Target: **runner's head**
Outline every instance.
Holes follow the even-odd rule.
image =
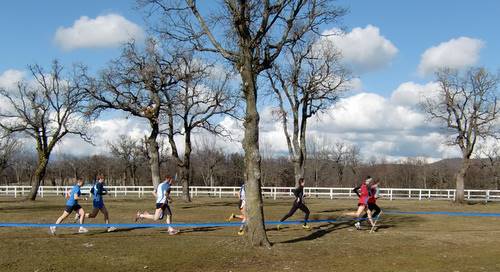
[[[373,181],[372,177],[371,176],[367,176],[365,180],[365,184],[367,184],[367,185]]]
[[[83,186],[84,182],[82,178],[77,178],[76,183],[76,184],[80,186],[80,187]]]
[[[173,183],[173,178],[169,175],[168,175],[166,176],[165,177],[165,182],[169,182],[167,183],[171,184]]]
[[[305,179],[304,178],[300,178],[299,180],[299,184],[300,186],[304,186],[305,182]]]
[[[103,174],[99,174],[97,177],[97,181],[101,183],[105,182],[104,181],[104,175]]]

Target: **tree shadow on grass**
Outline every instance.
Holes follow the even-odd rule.
[[[40,205],[34,206],[30,205],[26,205],[24,206],[16,206],[4,207],[0,207],[0,211],[8,211],[10,212],[18,210],[27,211],[31,210],[32,211],[43,211],[53,209],[60,209],[61,211],[65,208],[64,207],[63,205]],[[19,203],[22,204],[22,202]]]
[[[311,234],[305,236],[284,241],[277,243],[294,243],[314,240],[322,237],[331,232],[340,230],[344,229],[353,228],[354,220],[345,218],[345,222],[343,218],[335,218],[338,220],[342,220],[342,222],[334,222],[321,225],[313,228]],[[377,223],[376,230],[385,229],[397,228],[400,224],[411,224],[424,221],[426,220],[422,218],[415,216],[385,216],[380,219]],[[363,224],[367,227],[362,227],[362,230],[367,231],[372,228],[366,223]],[[334,218],[327,218],[330,219],[336,219]]]
[[[342,222],[340,223],[332,223],[324,224],[316,228],[315,227],[311,233],[312,234],[307,235],[303,237],[295,238],[293,239],[280,242],[278,243],[285,243],[283,244],[291,243],[295,243],[305,241],[309,241],[317,239],[322,237],[329,233],[334,232],[332,231],[344,229],[352,227],[352,224],[349,222]],[[314,230],[314,229],[319,229],[315,231]]]
[[[99,235],[107,233],[113,233],[128,232],[139,229],[148,229],[151,227],[133,227],[129,228],[119,228],[111,232],[106,231],[108,230],[104,230],[97,232],[91,232],[87,233],[87,236],[92,236]]]
[[[238,203],[239,202],[228,202],[224,201],[226,202],[205,203],[197,203],[191,204],[188,206],[177,207],[180,209],[190,209],[204,207],[227,207],[232,206],[237,207]]]
[[[181,234],[188,233],[206,232],[210,232],[215,231],[222,229],[221,227],[201,227],[197,228],[182,228],[179,233]],[[162,231],[159,233],[168,233],[168,231]]]
[[[316,212],[314,213],[326,213],[341,212],[352,211],[352,209],[348,208],[342,208],[344,209],[338,208],[340,209],[334,209],[324,210]]]

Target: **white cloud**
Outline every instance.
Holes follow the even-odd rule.
[[[474,65],[478,62],[480,50],[484,46],[484,42],[480,40],[467,37],[460,37],[439,44],[428,49],[422,54],[420,63],[418,69],[419,74],[423,76],[431,74],[438,69],[445,67],[456,69],[460,69]]]
[[[325,38],[332,41],[336,48],[338,48],[342,53],[345,63],[349,65],[357,73],[363,73],[380,69],[385,67],[388,65],[398,52],[398,50],[392,42],[380,34],[380,29],[377,27],[372,25],[368,25],[364,28],[356,27],[352,31],[343,35],[335,35]],[[324,34],[338,34],[339,30],[335,28],[325,32]]]
[[[7,89],[5,90],[10,90],[16,87],[17,83],[23,79],[25,74],[23,71],[13,69],[9,69],[0,74],[0,88]]]
[[[95,121],[89,129],[89,133],[92,135],[94,145],[91,145],[85,142],[77,136],[73,135],[69,135],[63,138],[57,149],[60,153],[69,153],[74,155],[105,154],[109,152],[108,146],[108,142],[113,142],[117,140],[120,135],[126,135],[136,140],[141,139],[150,132],[147,123],[140,119],[135,117],[127,117],[123,114],[119,114],[107,119],[99,119]]]
[[[75,21],[72,27],[59,27],[56,32],[54,39],[57,45],[66,50],[71,50],[81,48],[114,47],[132,39],[139,40],[144,39],[144,32],[141,27],[118,14],[109,14],[105,15],[99,16],[94,19],[84,16]]]
[[[390,97],[384,97],[377,94],[364,91],[341,99],[338,104],[316,118],[310,119],[307,136],[310,141],[313,137],[325,138],[330,142],[343,142],[358,146],[364,159],[368,159],[372,157],[383,158],[393,161],[408,157],[425,157],[433,161],[440,158],[457,157],[459,153],[457,148],[445,144],[447,137],[445,131],[434,125],[426,122],[426,116],[415,104],[415,99],[422,95],[432,94],[434,83],[421,84],[406,82],[395,89]],[[65,139],[59,150],[77,154],[100,154],[108,152],[107,142],[115,140],[121,134],[128,135],[136,139],[140,139],[149,133],[149,128],[146,123],[136,118],[126,118],[122,116],[114,116],[105,120],[98,120],[93,126],[96,147],[91,146],[74,137]],[[260,144],[262,156],[278,155],[286,155],[288,151],[280,122],[274,118],[271,107],[263,107],[260,113]],[[244,129],[241,121],[228,117],[223,117],[220,122],[231,134],[234,141],[218,138],[213,143],[227,153],[244,152],[241,145]],[[193,134],[193,142],[199,142],[209,134],[201,131]],[[184,146],[180,138],[176,138],[180,151],[183,151]]]
[[[405,82],[400,85],[391,95],[391,102],[398,105],[407,106],[411,107],[416,106],[421,102],[423,102],[426,97],[431,97],[438,93],[439,85],[437,82],[430,82],[423,85],[412,82]]]
[[[20,81],[23,80],[25,73],[22,71],[13,69],[9,69],[0,74],[0,89],[4,89],[8,92],[12,92]],[[9,111],[13,109],[12,105],[11,104],[7,99],[2,96],[0,98],[0,111]]]

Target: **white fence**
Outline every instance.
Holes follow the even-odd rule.
[[[382,198],[392,200],[400,199],[415,200],[453,200],[455,197],[455,189],[425,189],[403,188],[381,188],[381,194]],[[339,199],[346,198],[357,198],[356,194],[352,192],[352,188],[305,187],[305,193],[306,197],[319,198]],[[190,193],[192,197],[204,196],[215,197],[236,197],[240,187],[218,186],[219,187],[200,186],[190,186]],[[106,186],[109,196],[114,197],[139,197],[150,196],[154,188],[153,186]],[[473,201],[500,201],[500,190],[465,190],[465,199]],[[279,198],[288,198],[293,196],[293,187],[262,187],[262,193],[264,197],[276,199]],[[0,186],[0,197],[4,196],[11,197],[20,197],[27,196],[32,186]],[[72,186],[41,186],[37,194],[42,198],[48,196],[64,196],[65,192],[70,190]],[[172,195],[177,196],[182,194],[182,186],[172,186]],[[81,189],[84,194],[88,194],[90,187],[85,186]]]

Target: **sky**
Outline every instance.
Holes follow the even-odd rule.
[[[335,3],[350,9],[339,25],[327,25],[322,28],[325,33],[343,27],[345,34],[331,38],[342,52],[344,64],[352,70],[356,78],[351,92],[345,94],[338,104],[311,121],[309,128],[309,137],[322,145],[330,145],[336,142],[343,142],[358,146],[365,158],[377,157],[395,161],[407,157],[423,157],[433,160],[458,156],[458,148],[445,145],[446,136],[443,130],[428,122],[422,111],[417,106],[420,99],[433,93],[437,87],[433,74],[436,69],[445,66],[461,69],[473,66],[484,66],[494,72],[499,70],[500,38],[497,28],[500,24],[500,1],[490,0],[468,1],[464,0],[418,1],[385,0],[377,1],[362,0],[354,1],[340,0]],[[53,59],[57,59],[67,67],[73,63],[84,63],[94,71],[101,69],[120,52],[119,48],[122,43],[131,38],[142,41],[147,35],[148,28],[141,10],[136,9],[134,1],[61,1],[33,1],[19,0],[4,2],[0,11],[0,87],[8,88],[14,86],[15,82],[28,76],[26,69],[28,64],[38,64],[47,67]],[[77,155],[103,153],[109,152],[106,143],[115,140],[120,133],[141,139],[147,132],[147,125],[136,119],[114,113],[104,115],[94,125],[95,145],[91,146],[75,138],[65,139],[56,152],[69,152]],[[261,115],[261,146],[267,153],[282,154],[286,153],[286,143],[279,123],[272,119],[272,106],[264,103],[259,108]],[[221,122],[237,136],[242,136],[241,124],[226,117]],[[217,140],[229,152],[241,152],[241,145],[237,142],[227,143]]]

